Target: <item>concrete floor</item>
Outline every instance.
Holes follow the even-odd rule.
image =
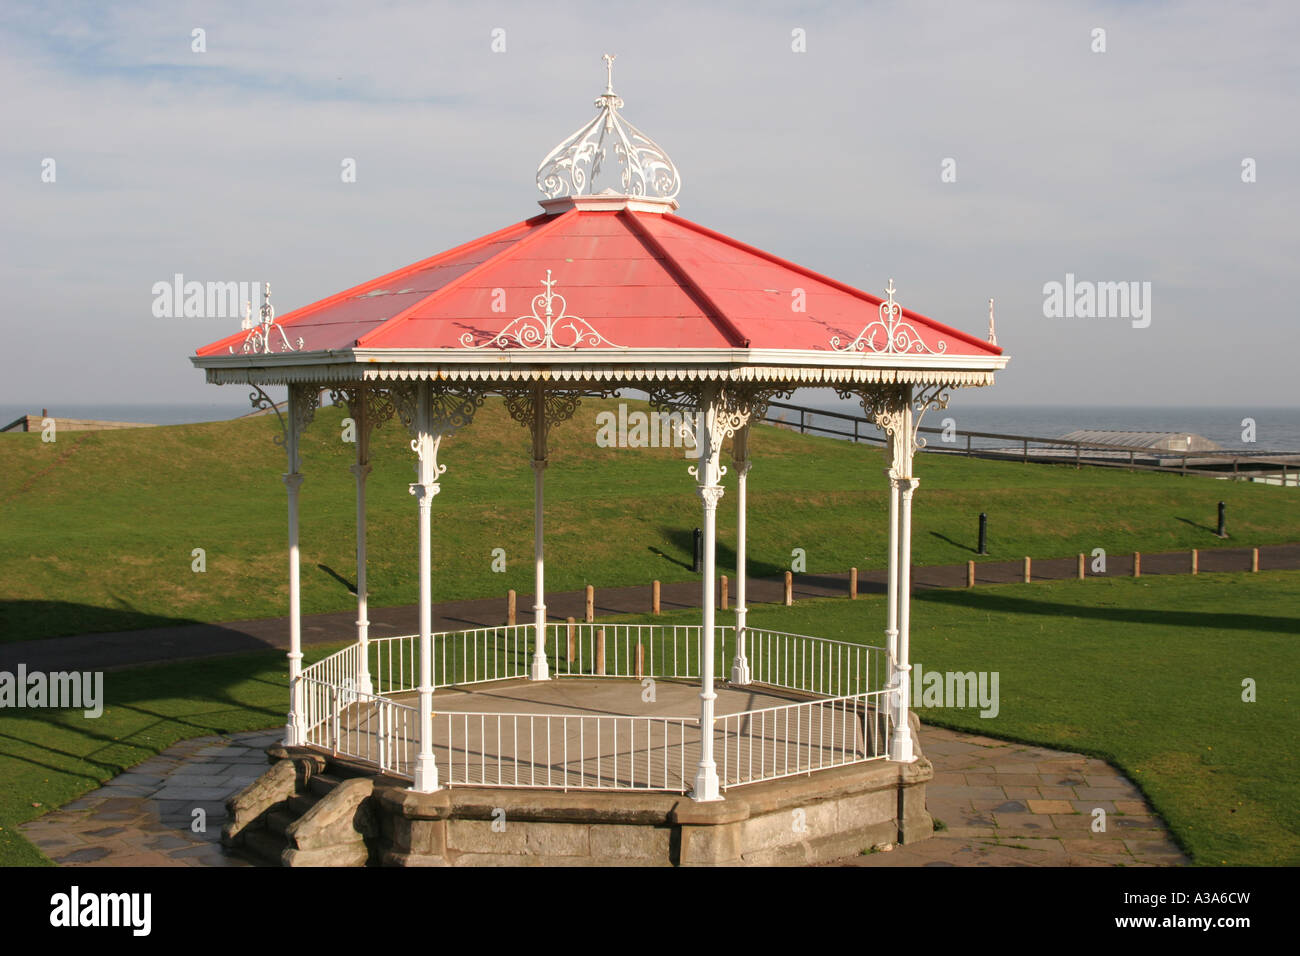
[[[642,681],[624,679],[572,678],[539,683],[518,679],[462,689],[439,689],[434,696],[434,753],[441,779],[449,784],[527,786],[566,789],[615,786],[689,791],[693,786],[701,748],[699,683],[661,679]],[[884,742],[872,716],[859,709],[770,688],[734,687],[720,681],[715,687],[718,725],[714,756],[723,788],[753,777],[801,773],[884,752]],[[340,751],[375,760],[378,743],[373,713],[366,708],[354,708],[341,728]],[[417,748],[412,738],[402,748],[400,769],[409,774]],[[416,695],[402,694],[394,699],[415,707]],[[727,718],[757,709],[761,713]]]

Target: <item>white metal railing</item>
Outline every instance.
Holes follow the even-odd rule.
[[[554,675],[561,677],[595,676],[640,678],[644,677],[692,679],[701,677],[702,643],[702,625],[557,623],[547,625],[547,653]],[[715,629],[715,678],[724,678],[730,674],[730,654],[734,636],[733,627],[717,625]]]
[[[881,690],[889,679],[888,653],[883,648],[750,627],[746,627],[746,654],[753,681],[782,688],[829,697],[847,696]]]
[[[747,626],[746,653],[754,683],[815,695],[820,699],[719,716],[715,724],[715,752],[723,788],[885,757],[889,740],[888,657],[885,649]],[[449,785],[688,791],[701,746],[699,721],[692,717],[441,712],[436,715],[435,757]],[[358,644],[350,646],[302,670],[300,692],[308,744],[372,764],[385,772],[410,777],[418,744],[418,709],[390,698],[417,689],[419,669],[419,635],[371,639],[366,657],[373,694],[358,691],[362,658]],[[549,623],[546,627],[546,650],[553,677],[668,678],[699,679],[702,659],[701,625]],[[434,634],[431,663],[434,688],[528,677],[533,649],[534,625],[522,624]],[[718,624],[715,631],[715,679],[730,676],[736,629]]]
[[[517,624],[432,634],[432,684],[434,688],[467,685],[492,681],[528,677],[534,625]],[[371,640],[369,662],[375,693],[390,694],[417,689],[419,674],[419,635],[406,635]]]
[[[418,747],[418,709],[386,698],[357,692],[349,686],[331,685],[312,678],[300,678],[307,716],[307,743],[337,754],[361,760],[376,765],[381,771],[408,777],[412,776],[413,757]]]
[[[602,790],[634,790],[687,792],[701,743],[697,718],[671,717],[489,713],[441,713],[436,718],[446,730],[446,745],[439,741],[439,759],[449,785]]]
[[[725,788],[790,776],[887,757],[890,726],[888,690],[809,701],[724,715],[716,718],[714,748],[721,787]]]

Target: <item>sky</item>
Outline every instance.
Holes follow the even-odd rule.
[[[893,278],[902,305],[982,337],[995,298],[998,341],[1012,358],[995,385],[961,400],[1016,405],[1297,406],[1295,361],[1300,345],[1293,281],[1300,256],[1300,124],[1296,120],[1300,7],[1293,3],[589,3],[79,3],[6,2],[0,11],[0,279],[7,290],[0,358],[0,404],[206,402],[216,391],[188,361],[196,348],[238,329],[238,318],[155,317],[155,282],[270,280],[279,314],[538,213],[535,169],[553,147],[592,117],[606,78],[602,53],[617,53],[614,77],[625,117],[658,142],[681,170],[680,215],[875,294]],[[1045,286],[1076,282],[1131,282],[1149,293],[1147,316],[1053,316]],[[344,182],[344,161],[355,161],[355,182]]]

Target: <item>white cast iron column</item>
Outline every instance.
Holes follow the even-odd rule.
[[[533,410],[534,416],[532,424],[533,452],[532,466],[535,474],[535,525],[534,529],[535,597],[534,609],[535,619],[534,652],[530,675],[532,680],[544,681],[549,679],[549,669],[546,651],[546,607],[544,595],[544,560],[543,527],[544,505],[544,472],[547,465],[547,436],[544,385],[537,383],[533,397]]]
[[[431,591],[431,500],[439,491],[436,457],[440,436],[434,437],[431,422],[430,387],[428,381],[421,381],[417,388],[417,436],[414,443],[418,458],[418,481],[410,486],[410,492],[417,497],[419,513],[419,603],[420,679],[418,691],[419,703],[419,750],[416,762],[412,790],[428,793],[439,789],[438,773],[432,747],[432,651],[431,642],[432,620]]]
[[[303,477],[300,471],[299,441],[301,430],[310,419],[313,409],[310,396],[302,386],[290,385],[288,389],[286,437],[285,445],[287,454],[288,470],[283,479],[288,491],[289,579],[289,603],[290,647],[288,654],[290,687],[290,703],[286,727],[285,746],[296,746],[306,744],[305,702],[300,677],[302,672],[299,523],[299,491]]]
[[[692,796],[695,801],[713,801],[721,799],[719,781],[713,754],[714,735],[715,605],[715,577],[716,509],[723,492],[719,469],[718,386],[705,386],[700,399],[696,439],[701,451],[699,462],[695,468],[699,495],[703,503],[704,521],[704,565],[703,569],[701,679],[701,715],[702,751]]]
[[[912,475],[914,440],[911,386],[901,388],[897,401],[901,406],[893,409],[895,424],[892,443],[891,482],[891,539],[893,535],[896,508],[898,529],[896,549],[890,559],[895,563],[897,580],[896,611],[891,607],[891,619],[896,616],[897,630],[893,680],[896,705],[892,740],[889,749],[889,760],[907,763],[915,760],[912,736],[909,723],[910,686],[910,593],[911,535],[911,508],[913,492],[919,483]]]
[[[737,582],[735,616],[736,649],[732,667],[731,682],[738,685],[751,684],[751,670],[747,659],[745,626],[747,613],[746,596],[747,574],[746,532],[747,508],[747,475],[751,465],[748,453],[749,426],[745,425],[733,435],[733,461],[737,477]]]
[[[366,480],[372,469],[369,459],[369,443],[370,423],[368,415],[368,386],[360,386],[357,391],[356,408],[350,408],[356,431],[357,461],[350,469],[355,477],[356,489],[357,618],[358,670],[356,678],[358,693],[369,695],[374,693],[369,669],[368,646],[367,538]]]
[[[289,747],[305,744],[305,724],[304,705],[300,676],[302,668],[301,631],[299,530],[298,512],[299,490],[303,477],[297,470],[297,431],[293,410],[293,400],[291,391],[289,414],[289,446],[290,472],[282,476],[288,491],[289,582],[290,649],[288,653],[290,688],[290,701],[284,744]]]

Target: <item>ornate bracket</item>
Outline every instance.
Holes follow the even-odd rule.
[[[909,385],[889,385],[837,388],[836,393],[842,398],[859,397],[865,414],[888,436],[885,452],[890,461],[889,473],[892,478],[911,478],[911,463],[916,452],[925,447],[925,441],[918,433],[923,416],[931,407],[946,408],[949,400],[948,384],[924,385],[915,390]]]
[[[369,439],[371,431],[392,418],[397,413],[392,399],[386,392],[375,386],[362,384],[331,389],[329,393],[331,403],[335,405],[345,405],[357,428],[357,439],[358,461],[364,463],[369,461]]]
[[[476,412],[484,403],[486,392],[476,389],[454,389],[428,382],[408,382],[389,385],[388,393],[397,416],[413,437],[410,444],[418,459],[417,472],[418,481],[410,486],[411,493],[426,499],[437,493],[437,480],[447,469],[436,461],[441,439],[470,424]],[[423,421],[420,406],[422,389],[428,388],[428,422]]]
[[[595,390],[587,389],[555,389],[547,387],[544,383],[530,383],[517,386],[507,386],[500,389],[507,410],[513,420],[530,429],[533,434],[533,461],[545,461],[547,457],[547,444],[549,432],[553,425],[567,421],[575,415],[582,399],[588,397],[604,398],[616,393],[617,388]],[[537,413],[537,399],[540,394],[542,414],[539,421]]]
[[[702,457],[706,446],[709,451],[702,473],[694,464],[688,468],[688,473],[696,478],[702,488],[715,486],[728,469],[718,463],[719,454],[726,439],[734,436],[756,419],[762,419],[768,402],[778,395],[788,396],[792,389],[758,385],[728,384],[706,384],[695,390],[666,387],[650,389],[650,404],[658,410],[683,413],[683,435],[692,438]],[[707,446],[701,442],[707,438]]]
[[[879,305],[877,319],[867,324],[850,343],[842,346],[840,335],[831,336],[830,345],[836,351],[860,352],[865,351],[888,354],[940,354],[946,352],[946,341],[938,341],[937,348],[932,349],[924,343],[915,326],[903,319],[901,306],[894,301],[895,288],[891,277],[886,291],[888,298]],[[879,335],[882,339],[878,345],[876,340]]]

